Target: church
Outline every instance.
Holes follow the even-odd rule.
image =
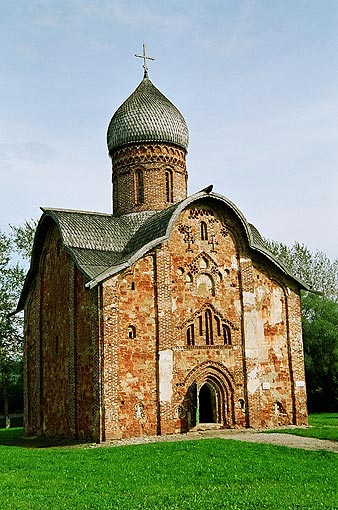
[[[37,228],[30,267],[18,306],[25,314],[24,389],[24,426],[26,435],[42,435],[96,441],[151,435],[176,434],[205,426],[219,428],[261,428],[307,423],[306,394],[302,337],[300,291],[308,288],[268,251],[259,232],[230,200],[214,191],[210,185],[188,197],[186,160],[189,138],[187,125],[180,111],[153,84],[149,78],[144,51],[144,76],[137,88],[115,112],[108,127],[107,142],[112,165],[112,214],[45,207]]]

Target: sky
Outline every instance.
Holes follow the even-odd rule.
[[[41,216],[40,206],[111,212],[111,163],[107,153],[106,132],[111,117],[124,100],[135,90],[143,76],[142,61],[133,55],[141,53],[144,40],[149,55],[156,58],[149,65],[149,78],[182,112],[191,134],[187,160],[190,195],[212,183],[215,191],[229,198],[258,229],[264,237],[291,245],[296,241],[303,243],[313,251],[320,250],[333,260],[338,258],[338,2],[334,0],[164,0],[101,0],[0,0],[0,174],[1,178],[0,229],[8,231],[8,225],[21,225],[27,220]]]

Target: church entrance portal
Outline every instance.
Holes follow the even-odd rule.
[[[207,362],[194,369],[188,382],[187,389],[183,403],[183,408],[185,412],[181,424],[181,430],[185,432],[192,429],[199,424],[216,424],[230,427],[235,423],[234,414],[234,394],[232,376],[228,374],[227,369],[219,364]]]
[[[217,400],[216,393],[214,388],[209,384],[205,382],[200,389],[198,398],[199,416],[199,423],[217,423],[217,406],[216,408]]]

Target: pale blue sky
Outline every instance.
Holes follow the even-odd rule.
[[[106,148],[106,130],[112,114],[136,87],[142,78],[142,61],[133,55],[142,51],[142,41],[146,41],[149,54],[157,59],[150,66],[150,79],[181,111],[187,121],[190,133],[188,164],[190,194],[212,183],[215,191],[229,197],[265,237],[291,244],[296,240],[303,242],[312,250],[320,249],[333,259],[338,257],[338,123],[338,94],[337,90],[338,62],[338,0],[250,0],[166,1],[22,0],[0,1],[0,165],[1,181],[0,228],[40,216],[39,205],[111,212],[111,167]]]

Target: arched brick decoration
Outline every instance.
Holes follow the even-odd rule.
[[[234,381],[232,375],[222,363],[206,361],[199,365],[189,372],[184,382],[185,390],[185,396],[183,405],[186,410],[185,418],[183,428],[188,430],[194,427],[198,422],[198,391],[205,383],[212,387],[217,397],[216,408],[216,422],[225,426],[231,426],[235,423],[234,406]]]

